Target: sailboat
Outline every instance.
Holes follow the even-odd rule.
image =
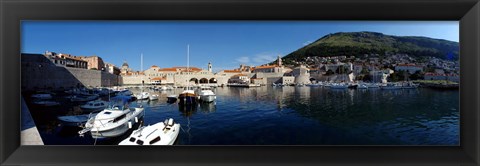
[[[194,88],[189,86],[190,82],[188,82],[186,87],[185,87],[183,92],[179,95],[178,100],[179,98],[179,104],[185,105],[196,104],[197,102],[198,97],[197,96],[195,93]],[[189,72],[189,45],[187,45],[187,72]]]
[[[150,95],[151,94],[147,92],[143,92],[144,80],[143,76],[142,75],[142,80],[141,93],[134,96],[139,100],[148,100]],[[141,72],[143,72],[143,54],[141,54]]]

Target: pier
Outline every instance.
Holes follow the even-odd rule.
[[[21,124],[22,122],[21,129],[21,145],[44,145],[43,141],[39,133],[34,121],[26,104],[22,96],[21,103]]]

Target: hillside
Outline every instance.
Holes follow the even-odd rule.
[[[457,60],[459,57],[459,43],[445,40],[424,37],[404,36],[398,36],[386,35],[381,33],[371,32],[341,32],[324,36],[316,41],[297,50],[284,57],[284,58],[287,63],[292,60],[301,61],[306,57],[321,56],[321,57],[328,56],[357,56],[374,53],[381,55],[385,55],[386,52],[393,53],[404,53],[415,57],[424,56],[431,56],[443,59]]]

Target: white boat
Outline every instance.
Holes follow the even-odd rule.
[[[177,98],[177,95],[168,95],[167,97],[167,101],[168,103],[172,103],[176,102]]]
[[[149,96],[149,100],[158,100],[159,95],[155,94],[153,94]]]
[[[140,100],[145,100],[149,99],[150,93],[146,92],[143,92],[137,95],[136,96],[137,99]]]
[[[80,127],[84,125],[90,118],[95,116],[99,113],[96,113],[92,114],[77,115],[67,116],[58,116],[57,119],[61,121],[62,125],[67,126],[75,126]]]
[[[134,94],[130,91],[131,90],[126,89],[124,90],[123,90],[117,93],[117,95],[122,96],[130,96]]]
[[[55,101],[43,100],[35,100],[37,101],[33,101],[33,104],[40,106],[50,107],[52,106],[56,106],[60,105],[60,103]]]
[[[389,84],[384,85],[386,86],[381,86],[381,89],[384,90],[395,90],[402,89],[402,86],[401,86],[394,84],[389,83]]]
[[[80,106],[81,109],[85,112],[94,112],[103,110],[108,106],[108,102],[100,100],[96,100],[94,101],[90,101],[85,104]]]
[[[330,87],[330,89],[347,89],[348,88],[348,84],[338,83],[334,84],[333,83]]]
[[[369,88],[367,89],[373,89],[381,87],[377,84],[375,83],[369,83],[365,85]]]
[[[403,85],[402,86],[403,89],[415,89],[420,85],[416,84],[412,83],[413,82],[409,82]]]
[[[168,90],[169,89],[165,86],[162,86],[157,89],[163,91]]]
[[[153,125],[145,126],[133,131],[131,135],[127,138],[119,143],[119,145],[173,145],[178,136],[180,129],[180,124],[173,122],[175,121],[172,118],[165,120],[165,122],[160,122]]]
[[[43,94],[34,94],[30,97],[37,99],[41,99],[45,100],[52,99],[53,98],[51,94],[45,94],[47,93]]]
[[[83,130],[79,131],[79,134],[82,135],[87,132],[91,133],[92,138],[103,138],[116,137],[122,135],[128,131],[134,124],[139,123],[141,118],[143,118],[144,114],[144,107],[129,108],[128,103],[128,98],[122,98],[118,97],[113,99],[109,106],[104,110],[100,112],[95,116],[89,119],[86,123]]]
[[[83,102],[90,101],[98,99],[99,96],[97,95],[75,95],[73,96],[69,99],[73,102]]]
[[[212,88],[208,87],[201,87],[199,90],[199,97],[201,101],[206,102],[212,102],[216,99],[216,95],[215,94],[212,90]]]
[[[360,89],[368,89],[368,86],[365,84],[362,83],[358,84],[359,85],[355,88]]]

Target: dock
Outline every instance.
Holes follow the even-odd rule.
[[[234,87],[248,87],[246,88],[255,87],[259,87],[262,85],[258,84],[227,84],[227,86]]]
[[[33,119],[23,97],[22,96],[21,103],[21,145],[44,145],[43,141],[40,135]]]

